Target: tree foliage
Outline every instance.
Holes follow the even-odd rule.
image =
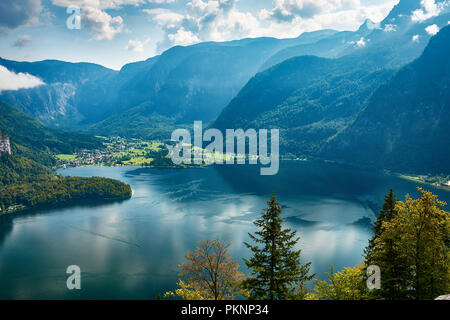
[[[330,273],[326,273],[327,281],[323,280],[315,279],[315,286],[312,293],[307,295],[307,300],[360,300],[365,298],[367,293],[365,278],[365,268],[363,264],[350,268],[352,267],[347,267],[335,274],[333,266]]]
[[[291,299],[304,296],[305,287],[304,283],[309,280],[312,279],[313,275],[309,275],[309,271],[311,263],[301,264],[300,260],[301,250],[295,250],[294,248],[300,238],[296,237],[296,231],[282,228],[281,206],[277,201],[276,196],[272,195],[271,199],[267,202],[268,208],[263,211],[261,219],[254,222],[259,229],[254,235],[248,234],[255,244],[244,243],[253,252],[253,256],[248,260],[244,259],[246,264],[252,271],[251,277],[243,281],[243,287],[248,293],[250,299],[261,299],[280,300]]]
[[[238,270],[239,266],[237,262],[232,260],[228,252],[229,244],[222,243],[217,240],[206,240],[199,243],[199,247],[193,252],[189,251],[186,255],[187,262],[180,265],[182,272],[179,276],[187,279],[185,283],[181,278],[178,283],[179,288],[174,292],[170,292],[166,293],[165,297],[178,297],[187,300],[222,300],[234,298],[239,292],[239,285],[243,278],[243,274]]]
[[[0,207],[5,208],[16,205],[23,205],[28,208],[39,206],[49,206],[76,201],[97,200],[113,200],[126,199],[130,197],[132,192],[130,186],[126,184],[116,180],[106,178],[94,177],[90,178],[54,176],[51,180],[36,181],[28,183],[21,183],[9,185],[0,188]]]
[[[398,201],[395,207],[396,215],[390,222],[382,222],[382,234],[375,240],[375,249],[373,253],[373,260],[379,263],[382,273],[386,270],[392,270],[395,262],[388,258],[391,252],[402,259],[404,265],[398,272],[394,272],[390,280],[398,285],[405,281],[403,295],[399,298],[428,299],[433,299],[440,295],[448,293],[450,289],[449,245],[450,223],[450,214],[442,209],[446,204],[438,199],[436,195],[422,189],[417,188],[422,195],[419,199],[412,199],[408,194],[404,202]]]
[[[394,246],[394,239],[386,239],[382,250],[376,247],[376,241],[383,235],[383,223],[388,223],[392,221],[397,214],[396,207],[397,200],[392,189],[385,197],[385,200],[373,228],[374,234],[373,238],[369,240],[369,244],[365,251],[365,266],[376,265],[382,267],[382,286],[380,290],[374,290],[369,297],[374,298],[379,298],[391,300],[396,300],[405,298],[407,287],[407,268],[405,259]]]

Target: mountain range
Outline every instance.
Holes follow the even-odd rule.
[[[448,169],[444,159],[449,155],[439,145],[449,139],[444,123],[448,120],[449,104],[446,95],[448,79],[446,56],[438,52],[448,52],[450,45],[446,36],[449,31],[450,15],[448,8],[436,15],[414,21],[411,15],[424,4],[419,0],[401,0],[383,21],[377,23],[367,20],[355,31],[322,30],[303,34],[294,39],[254,38],[219,43],[209,42],[183,47],[177,46],[145,61],[127,64],[119,72],[89,63],[69,63],[60,61],[20,62],[0,59],[0,64],[11,71],[27,73],[40,78],[45,84],[36,88],[1,92],[0,99],[48,127],[99,135],[113,135],[166,140],[175,128],[191,128],[193,121],[199,120],[221,130],[244,128],[264,129],[279,128],[281,133],[281,151],[283,155],[308,156],[398,170],[435,171]],[[442,30],[437,36],[428,28],[434,25]],[[83,138],[87,145],[96,142]],[[414,157],[408,157],[406,150],[410,150]],[[54,148],[62,151],[64,146],[60,145]]]
[[[85,127],[144,104],[152,104],[152,113],[187,122],[193,119],[209,121],[218,115],[221,110],[257,71],[267,58],[282,48],[293,45],[312,43],[335,33],[329,29],[310,33],[305,33],[295,39],[282,39],[268,38],[246,39],[221,43],[208,42],[186,47],[176,46],[160,55],[141,62],[127,64],[119,71],[110,70],[95,64],[85,63],[69,63],[60,61],[18,62],[0,59],[0,64],[11,71],[27,73],[40,78],[46,84],[37,88],[14,91],[4,91],[0,96],[0,100],[15,106],[48,126],[70,129]]]

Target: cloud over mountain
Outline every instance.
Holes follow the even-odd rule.
[[[312,31],[326,28],[343,29],[351,29],[360,25],[368,17],[379,22],[399,0],[380,0],[375,3],[367,0],[274,0],[271,9],[263,9],[256,13],[246,12],[239,8],[236,0],[191,0],[185,6],[183,11],[176,11],[165,8],[151,9],[143,9],[164,32],[164,40],[159,43],[160,51],[174,45],[188,45],[204,41],[222,41],[233,40],[246,37],[252,37],[269,36],[281,38],[286,37],[295,37],[306,31]]]
[[[450,1],[445,1],[436,3],[436,1],[434,0],[422,0],[421,3],[421,8],[417,10],[413,11],[411,18],[412,21],[417,22],[422,22],[439,15],[449,6],[450,2]]]
[[[429,35],[433,36],[437,34],[438,32],[439,34],[440,28],[435,24],[428,26],[425,30]]]
[[[46,84],[42,80],[34,76],[27,73],[15,73],[10,71],[6,68],[4,66],[0,66],[0,92],[7,90],[12,90],[27,89],[35,87]]]

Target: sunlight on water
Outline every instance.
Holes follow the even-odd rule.
[[[63,175],[112,177],[128,182],[133,188],[132,200],[107,204],[70,207],[47,210],[2,218],[0,225],[0,298],[85,298],[123,298],[154,299],[157,294],[174,289],[177,279],[178,267],[187,251],[195,249],[197,241],[214,238],[231,243],[230,254],[239,262],[242,271],[247,272],[242,260],[250,254],[242,242],[249,241],[248,232],[256,231],[252,222],[258,218],[272,192],[275,191],[282,205],[285,225],[298,231],[301,239],[297,247],[302,250],[302,262],[312,261],[312,270],[320,277],[334,265],[336,269],[359,264],[368,239],[371,235],[370,224],[390,187],[394,187],[401,198],[408,192],[415,196],[415,184],[391,177],[328,164],[306,163],[282,163],[278,177],[262,177],[252,168],[223,166],[184,170],[162,170],[127,167],[109,168],[92,167],[60,170]],[[80,265],[82,273],[82,290],[75,292],[66,290],[66,268],[73,264]],[[444,200],[449,201],[449,192],[433,190]]]

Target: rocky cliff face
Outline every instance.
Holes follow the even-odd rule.
[[[10,142],[9,137],[5,134],[3,134],[0,130],[0,153],[6,153],[11,154]]]

